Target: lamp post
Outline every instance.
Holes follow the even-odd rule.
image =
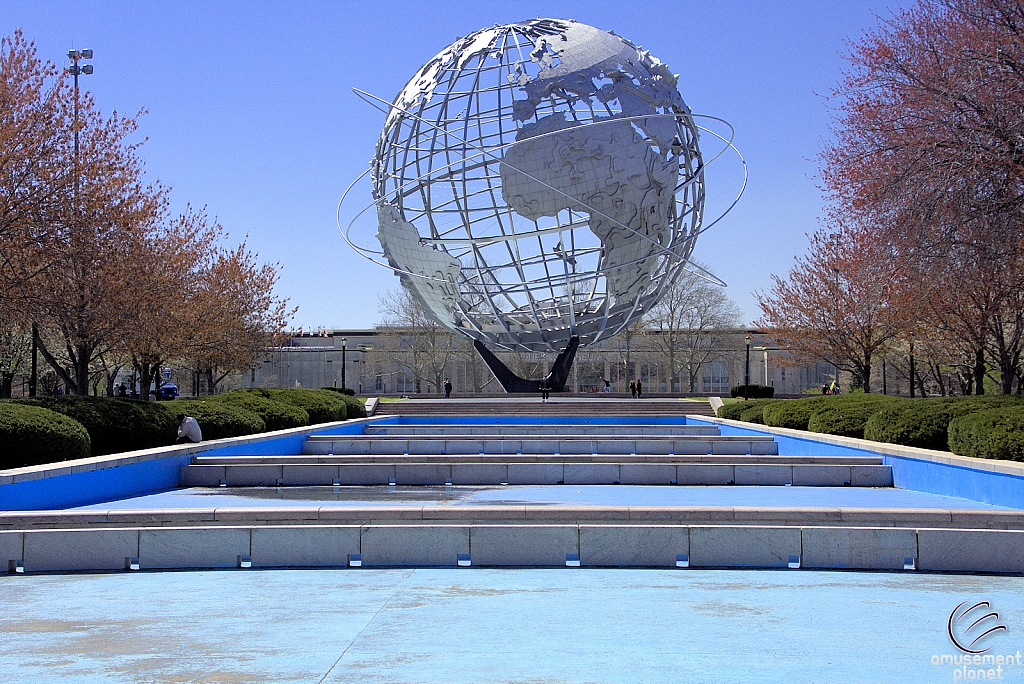
[[[748,399],[749,379],[749,366],[751,338],[748,333],[745,337],[745,346],[746,354],[745,365],[744,388],[744,399]]]
[[[93,66],[89,64],[79,65],[79,60],[92,60],[94,51],[90,49],[78,50],[71,49],[67,54],[72,64],[67,71],[74,76],[74,161],[75,183],[74,188],[75,210],[77,215],[77,202],[79,191],[79,128],[78,124],[79,114],[79,87],[78,78],[80,74],[89,75],[93,74]]]
[[[910,398],[915,398],[915,385],[914,387],[915,373],[914,346],[914,337],[911,333],[909,344],[909,365],[910,387]]]
[[[886,361],[883,357],[882,364],[882,389],[883,395],[887,395],[887,389],[886,366]]]
[[[342,381],[342,389],[346,388],[346,360],[347,338],[343,337],[341,341],[342,343],[342,373],[341,377]]]

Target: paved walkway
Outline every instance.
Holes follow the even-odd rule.
[[[946,618],[959,602],[989,600],[1010,631],[989,637],[995,654],[1024,651],[1024,578],[784,571],[502,570],[363,570],[246,572],[242,571],[1,577],[0,668],[4,681],[97,683],[154,682],[580,682],[907,683],[953,682],[953,667],[932,665],[931,656],[956,653],[946,634]],[[1003,681],[1024,682],[1024,666],[1003,666]]]

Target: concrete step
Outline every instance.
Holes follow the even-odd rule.
[[[418,463],[396,463],[376,462],[329,464],[196,464],[180,467],[180,486],[191,487],[244,486],[393,485],[550,485],[561,484],[584,485],[604,484],[643,485],[779,485],[837,487],[847,486],[892,487],[892,469],[885,465],[776,464],[756,463],[747,464],[620,462],[469,462],[433,461]]]
[[[365,434],[370,435],[436,436],[459,435],[567,435],[571,436],[618,435],[651,436],[700,435],[720,435],[720,429],[716,426],[686,425],[644,425],[576,424],[536,424],[442,425],[374,425],[366,425]],[[319,439],[325,435],[317,435]]]
[[[1024,571],[1024,534],[1015,529],[981,529],[959,526],[936,530],[928,515],[912,517],[894,527],[890,521],[853,528],[834,523],[834,515],[820,516],[809,510],[778,511],[791,517],[772,523],[759,516],[754,524],[692,522],[687,524],[665,524],[664,512],[645,524],[628,521],[634,510],[621,511],[627,519],[537,524],[521,519],[512,525],[483,520],[467,524],[459,522],[402,523],[390,518],[369,525],[360,518],[368,513],[336,507],[324,522],[297,525],[292,518],[272,526],[241,522],[184,526],[155,526],[147,521],[130,526],[71,529],[17,529],[0,532],[0,562],[21,563],[26,572],[97,571],[129,571],[132,565],[146,569],[278,567],[488,567],[545,567],[778,568],[796,571],[800,568],[1019,573]],[[325,510],[302,512],[315,518]],[[1020,525],[1019,514],[1005,519]],[[878,519],[873,510],[865,517]]]
[[[767,455],[663,454],[625,454],[508,454],[419,455],[305,454],[267,455],[263,454],[201,455],[193,456],[192,465],[335,465],[377,463],[389,464],[406,463],[607,463],[715,464],[742,465],[757,463],[778,465],[883,465],[882,456],[788,455]]]
[[[766,454],[778,454],[778,445],[771,436],[727,436],[705,435],[665,437],[617,435],[599,436],[557,436],[553,439],[531,437],[517,438],[499,435],[485,436],[448,436],[434,439],[384,435],[311,435],[303,445],[303,454],[378,454],[382,455],[506,454]]]
[[[375,415],[494,416],[605,416],[616,413],[631,416],[672,416],[696,415],[713,416],[714,412],[707,401],[689,401],[666,399],[639,400],[598,398],[585,400],[554,398],[548,402],[526,398],[503,400],[488,399],[476,400],[459,400],[413,399],[395,402],[380,403]]]

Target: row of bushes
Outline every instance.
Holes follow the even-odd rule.
[[[1024,401],[1017,397],[1002,395],[920,399],[907,399],[869,394],[850,394],[791,400],[761,399],[730,404],[719,409],[719,417],[771,426],[805,430],[937,450],[950,450],[959,455],[1024,461]]]
[[[734,385],[730,390],[730,395],[734,398],[742,397],[749,399],[772,398],[775,392],[774,386],[767,386],[758,384]]]
[[[151,402],[122,398],[73,397],[22,399],[0,402],[0,469],[123,452],[169,445],[176,441],[178,423],[176,416],[180,412],[196,418],[206,440],[245,435],[367,416],[363,404],[353,396],[333,391],[302,389],[246,389],[200,399],[182,399],[170,402]]]

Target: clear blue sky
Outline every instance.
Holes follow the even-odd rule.
[[[828,134],[829,111],[822,97],[839,78],[845,39],[855,38],[900,4],[892,0],[780,2],[634,1],[546,2],[169,2],[60,2],[44,0],[2,0],[0,28],[7,35],[20,26],[45,57],[64,65],[69,47],[93,48],[95,73],[82,80],[104,112],[148,110],[141,123],[148,174],[172,186],[175,205],[206,205],[238,241],[246,235],[263,260],[281,263],[279,293],[300,307],[295,326],[370,327],[378,321],[377,296],[399,283],[390,272],[360,258],[343,241],[334,222],[337,202],[348,183],[366,169],[384,118],[350,92],[355,86],[390,100],[420,66],[456,38],[485,26],[540,16],[572,19],[614,31],[649,50],[679,75],[682,95],[694,112],[722,117],[736,126],[736,143],[749,164],[750,185],[738,208],[699,240],[695,256],[729,284],[728,293],[752,321],[759,313],[752,291],[769,287],[769,273],[785,274],[823,213],[815,157]],[[737,162],[727,160],[709,172],[709,205],[718,208],[737,190]]]

